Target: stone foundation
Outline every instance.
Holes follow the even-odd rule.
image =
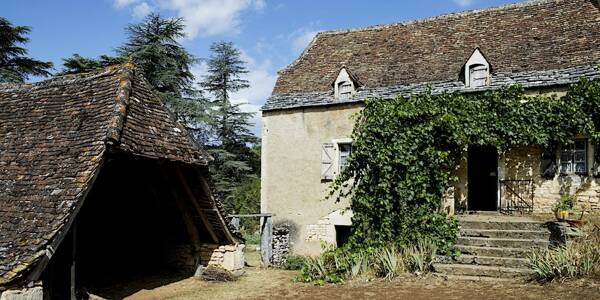
[[[244,244],[230,245],[203,244],[200,252],[201,256],[201,264],[206,266],[211,265],[219,266],[229,271],[235,271],[243,269],[245,263],[244,258],[243,250],[246,246]]]
[[[273,228],[273,245],[271,263],[275,265],[281,265],[286,263],[289,254],[290,248],[289,250],[290,244],[290,229],[286,226],[282,226]]]

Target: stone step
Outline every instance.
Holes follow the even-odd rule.
[[[506,278],[525,277],[530,276],[534,273],[532,270],[523,268],[516,268],[493,266],[489,266],[465,264],[434,264],[433,267],[436,272],[449,275],[468,276],[489,277]]]
[[[548,247],[550,241],[546,240],[526,239],[504,238],[497,238],[475,237],[459,237],[456,243],[460,245],[471,246],[488,247],[511,248],[521,248],[526,249],[535,248]]]
[[[501,248],[497,247],[485,247],[477,246],[459,245],[455,245],[454,248],[459,251],[464,255],[485,256],[492,257],[527,258],[532,249],[515,248],[511,248],[505,247]]]
[[[457,263],[460,264],[484,265],[491,266],[499,266],[517,268],[528,268],[528,264],[529,260],[525,258],[501,257],[480,256],[470,255],[460,255],[454,257],[444,256],[440,256],[436,257],[436,262],[447,264]]]
[[[476,237],[499,238],[531,239],[546,240],[550,240],[550,232],[547,230],[509,230],[487,229],[460,229],[460,237]]]
[[[435,276],[443,278],[447,280],[460,281],[473,281],[484,282],[497,283],[501,282],[510,283],[519,283],[523,280],[515,277],[507,278],[488,277],[480,276],[453,275],[437,273],[433,273]]]
[[[547,230],[547,226],[545,222],[531,221],[528,220],[524,221],[482,221],[460,220],[460,229],[482,229],[505,230]]]

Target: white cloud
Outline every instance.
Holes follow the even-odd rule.
[[[141,3],[136,5],[133,9],[133,16],[136,18],[141,19],[145,17],[151,13],[152,12],[152,8],[150,6],[147,2],[143,2]]]
[[[291,41],[292,51],[296,54],[302,52],[309,44],[313,39],[319,31],[312,28],[312,25],[305,27],[303,27],[291,33],[287,38]]]
[[[466,7],[470,6],[474,4],[476,0],[452,0],[454,3],[461,7]]]
[[[257,11],[263,10],[267,5],[265,0],[151,0],[147,1],[137,0],[113,0],[114,8],[121,9],[129,8],[133,6],[132,13],[135,18],[140,18],[152,12],[152,7],[160,8],[161,10],[172,11],[179,17],[184,18],[186,25],[186,33],[188,39],[193,39],[199,35],[204,36],[223,34],[240,33],[241,15],[242,12],[251,9]]]
[[[114,6],[117,8],[123,8],[136,3],[140,2],[142,0],[114,0]]]

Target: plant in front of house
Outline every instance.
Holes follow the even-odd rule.
[[[552,281],[558,279],[562,280],[572,278],[588,276],[593,274],[600,275],[600,249],[597,247],[600,242],[600,218],[597,216],[589,216],[586,224],[582,229],[584,235],[556,248],[536,250],[529,256],[529,264],[534,272],[534,277],[539,281]]]
[[[527,96],[522,87],[512,86],[477,94],[442,93],[434,94],[427,92],[407,98],[366,100],[364,109],[357,115],[352,137],[354,142],[347,166],[335,180],[330,191],[330,199],[348,198],[353,212],[351,235],[347,244],[339,249],[327,251],[322,256],[343,264],[324,263],[324,269],[310,267],[301,269],[301,280],[327,282],[327,269],[339,276],[354,277],[377,265],[376,260],[369,258],[386,247],[406,249],[423,241],[430,243],[434,252],[412,249],[412,260],[403,260],[405,268],[411,271],[427,270],[435,252],[450,253],[458,232],[458,221],[442,212],[442,199],[444,194],[457,180],[455,173],[468,145],[494,145],[500,154],[514,146],[536,145],[555,153],[557,145],[572,143],[572,136],[583,134],[596,141],[600,136],[600,81],[583,80],[573,85],[565,96]],[[572,199],[565,198],[557,208],[568,208]]]
[[[563,194],[562,194],[560,198],[557,202],[553,207],[553,210],[558,221],[566,221],[569,217],[570,212],[573,210],[573,206],[576,201],[575,197],[567,193]]]

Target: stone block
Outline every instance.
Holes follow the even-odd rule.
[[[2,292],[1,297],[0,295],[0,300],[43,300],[43,289],[40,285],[35,287],[22,289],[20,290],[9,290]]]

